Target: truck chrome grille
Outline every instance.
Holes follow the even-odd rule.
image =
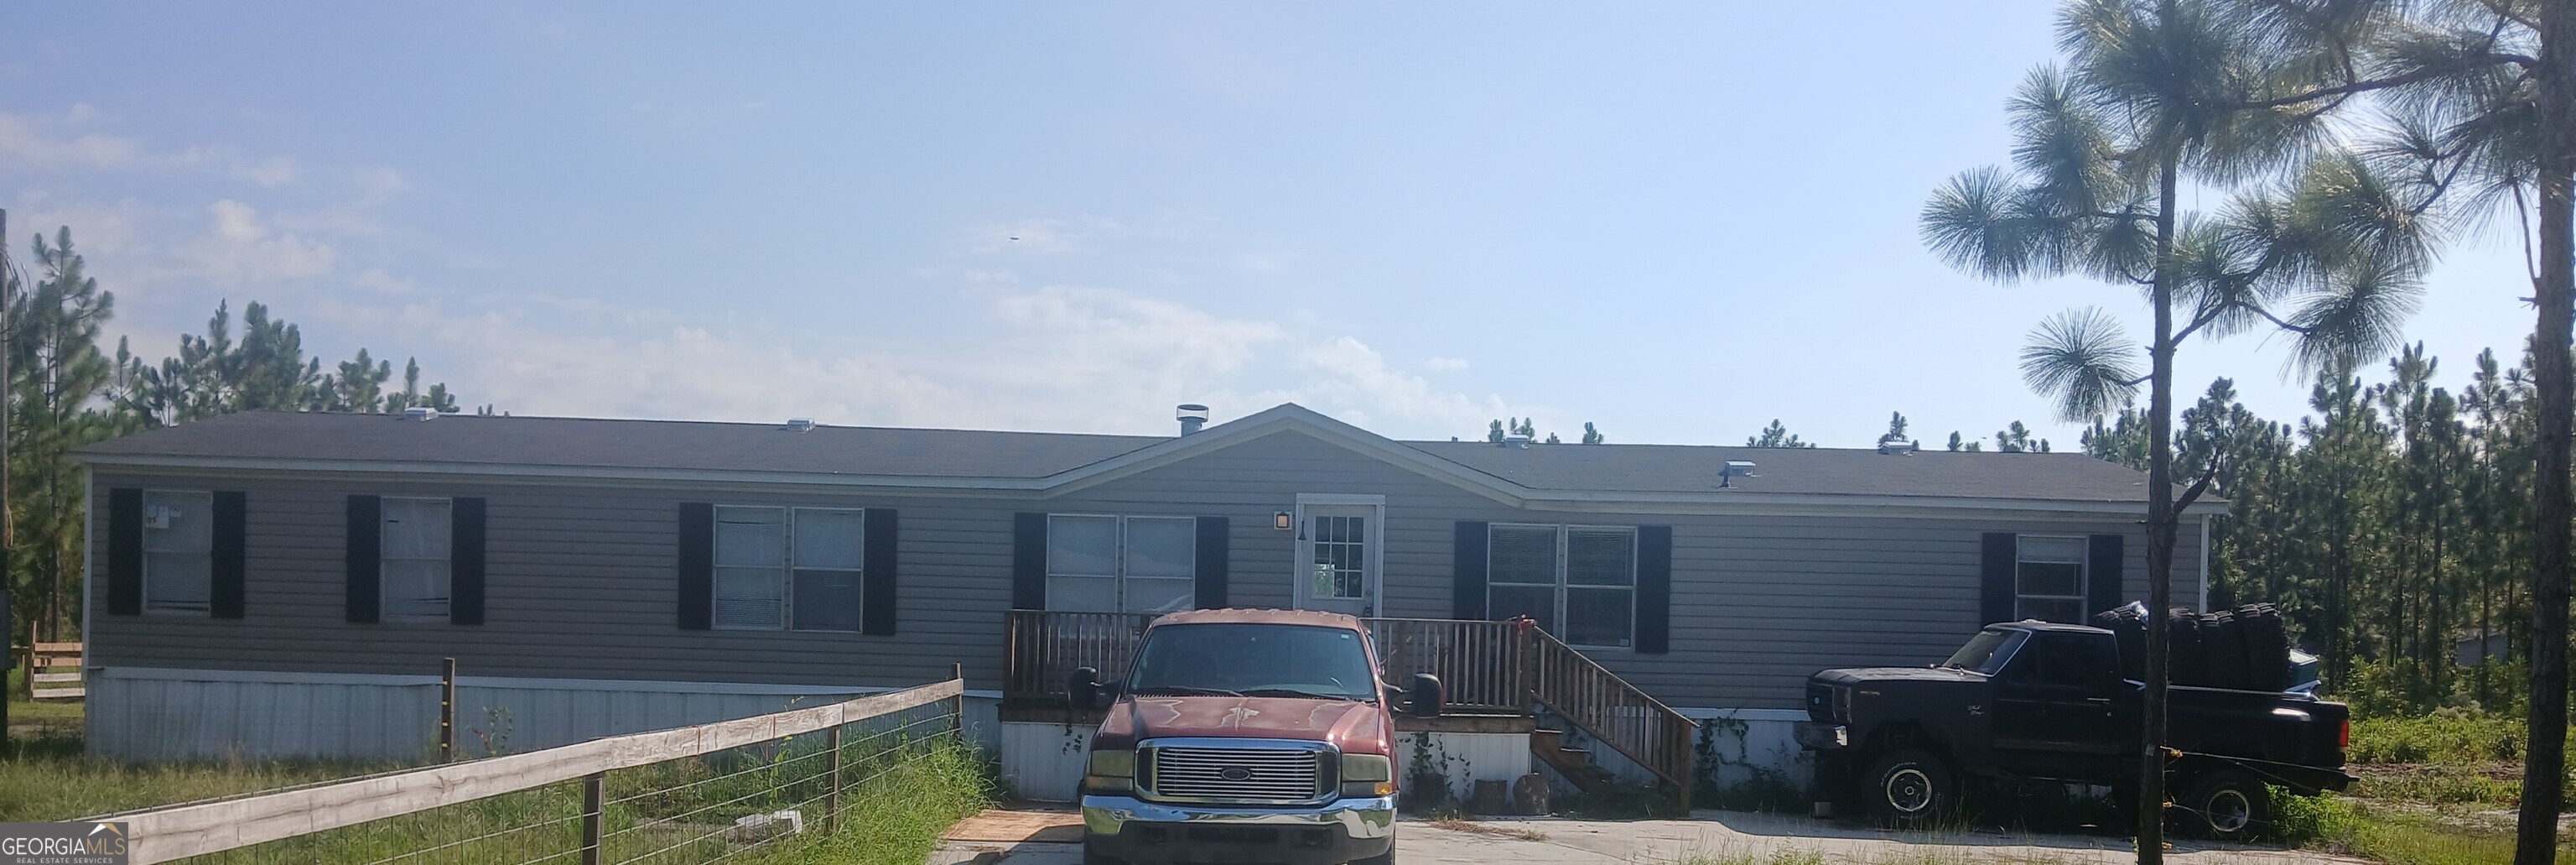
[[[1327,791],[1325,763],[1329,750],[1243,747],[1160,746],[1150,748],[1150,795],[1156,798],[1225,801],[1303,802],[1317,799]]]

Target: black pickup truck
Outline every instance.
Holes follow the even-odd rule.
[[[2141,764],[2142,684],[2122,677],[2113,632],[2101,628],[2028,621],[1987,626],[1944,663],[1925,668],[1864,668],[1825,670],[1810,677],[1805,697],[1811,721],[1798,723],[1794,737],[1818,756],[1818,781],[1841,802],[1857,803],[1884,825],[1919,826],[1953,809],[1966,778],[2043,780],[2108,786],[2127,805]],[[2267,782],[2306,795],[2345,788],[2352,779],[2342,771],[2349,739],[2348,707],[2300,693],[2173,687],[2168,691],[2169,751],[2167,789],[2181,792],[2174,809],[2184,829],[2217,838],[2239,838],[2258,831],[2270,818]]]

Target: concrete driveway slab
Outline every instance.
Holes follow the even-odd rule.
[[[1819,865],[1838,862],[1853,865],[2109,865],[2136,861],[2128,839],[2103,836],[2020,834],[1997,831],[1898,832],[1796,816],[1701,810],[1686,820],[1589,820],[1546,818],[1489,818],[1469,823],[1407,820],[1399,824],[1398,863],[1621,865]],[[1067,810],[1017,808],[992,810],[960,824],[928,865],[1080,865],[1078,816]],[[2365,860],[2301,850],[2179,842],[2166,858],[2175,865],[2289,865],[2293,863],[2367,864]]]

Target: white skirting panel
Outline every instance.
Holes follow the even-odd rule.
[[[1003,782],[1015,798],[1043,802],[1066,802],[1074,800],[1094,727],[1029,721],[1001,724],[1001,770]],[[1408,778],[1417,736],[1427,736],[1430,759],[1441,762],[1453,795],[1471,794],[1474,780],[1513,780],[1530,771],[1531,759],[1527,734],[1459,733],[1402,733],[1398,735],[1396,762],[1399,778]]]
[[[92,669],[87,682],[87,742],[92,755],[130,761],[309,758],[419,762],[435,755],[439,685],[437,677],[290,673],[116,667]],[[693,725],[825,704],[889,690],[691,682],[459,677],[456,744],[462,757],[531,751],[612,735]],[[996,727],[995,698],[970,692],[966,703],[970,735],[990,748]]]
[[[1524,733],[1411,732],[1398,734],[1395,754],[1396,772],[1401,783],[1411,783],[1415,762],[1424,756],[1440,767],[1452,800],[1462,800],[1473,795],[1475,780],[1499,780],[1508,784],[1531,772],[1530,737]]]
[[[1000,746],[1002,782],[1015,798],[1037,802],[1073,802],[1086,763],[1089,743],[1096,728],[1090,725],[1072,725],[1059,723],[1011,722],[1001,724]]]

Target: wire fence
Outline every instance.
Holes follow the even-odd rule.
[[[569,746],[97,819],[126,822],[135,863],[333,863],[337,865],[695,865],[718,862],[789,862],[847,829],[922,808],[955,808],[982,795],[982,759],[965,740],[961,682],[952,681],[825,706],[687,728],[606,738]]]

